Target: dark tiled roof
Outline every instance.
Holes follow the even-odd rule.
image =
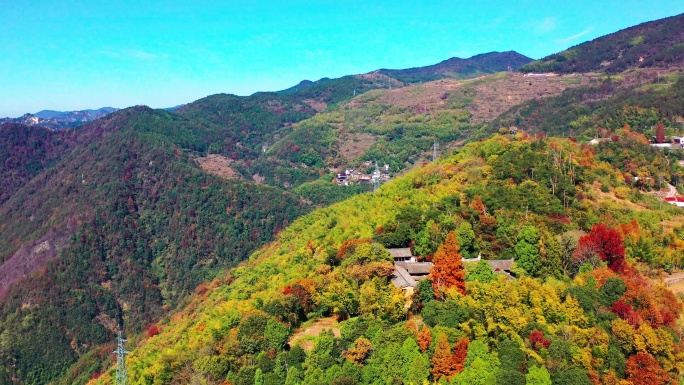
[[[401,289],[409,287],[415,287],[417,283],[411,276],[406,269],[400,266],[395,265],[395,269],[391,281],[396,287]]]
[[[412,257],[412,254],[410,248],[391,248],[387,249],[394,259],[395,258],[403,258]]]
[[[412,275],[425,275],[429,274],[430,270],[433,266],[433,262],[417,262],[415,263],[407,263],[406,270]]]
[[[415,287],[418,280],[425,279],[433,265],[431,262],[396,262],[392,282],[397,288]]]

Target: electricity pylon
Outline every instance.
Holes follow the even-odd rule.
[[[129,353],[129,351],[125,350],[124,345],[126,341],[123,337],[122,331],[118,331],[118,345],[117,349],[113,352],[117,357],[117,367],[116,374],[115,385],[128,385],[128,377],[126,368],[125,363],[125,355]]]

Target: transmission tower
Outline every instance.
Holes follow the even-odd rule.
[[[435,162],[437,160],[438,156],[438,143],[436,139],[435,140],[433,146],[433,162]]]
[[[380,186],[380,173],[377,161],[375,161],[375,169],[372,178],[373,186],[373,190],[374,192],[378,190]]]
[[[117,349],[113,352],[117,357],[117,367],[116,374],[115,385],[128,385],[128,377],[126,368],[125,363],[125,355],[129,353],[129,351],[125,350],[124,345],[126,341],[123,337],[122,331],[118,331],[118,345]]]

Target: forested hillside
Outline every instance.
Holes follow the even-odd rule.
[[[422,67],[398,70],[386,69],[382,69],[377,72],[393,77],[403,82],[412,83],[431,81],[444,78],[466,79],[504,71],[515,71],[524,65],[534,60],[514,51],[506,52],[492,52],[478,55],[465,59],[455,57],[444,61],[434,65]]]
[[[65,130],[58,134],[48,129],[41,127],[31,127],[18,124],[5,124],[0,126],[0,177],[4,181],[0,186],[0,203],[6,201],[19,189],[45,168],[53,164],[69,147],[71,132]]]
[[[239,262],[309,208],[293,196],[275,188],[236,181],[226,181],[206,174],[194,165],[187,151],[205,145],[187,122],[169,113],[138,107],[117,112],[73,134],[80,146],[40,172],[7,200],[0,211],[3,268],[12,268],[15,281],[36,270],[7,289],[12,282],[3,282],[4,299],[0,314],[2,376],[26,383],[46,383],[60,376],[79,356],[95,346],[112,340],[119,324],[132,332],[139,331],[171,309],[200,283],[212,279],[217,273]],[[39,251],[50,246],[61,248],[60,256],[45,264]],[[35,241],[27,252],[18,246]]]
[[[562,73],[602,71],[613,74],[621,72],[629,68],[657,67],[662,68],[684,65],[684,14],[663,19],[648,22],[613,33],[575,46],[563,51],[522,66],[520,70],[524,72],[555,72]]]
[[[548,135],[574,136],[583,138],[606,137],[626,124],[633,130],[644,134],[650,138],[655,134],[654,129],[656,123],[661,122],[667,127],[668,135],[682,134],[681,120],[684,115],[684,77],[678,72],[669,73],[665,72],[658,73],[647,70],[635,70],[626,72],[618,76],[609,76],[585,86],[565,90],[562,94],[543,99],[532,99],[512,108],[492,121],[489,127],[493,132],[515,126],[530,132],[542,132]]]
[[[625,185],[624,171],[600,159],[605,149],[580,145],[566,139],[534,139],[521,132],[514,137],[497,137],[468,145],[454,156],[426,166],[388,184],[374,194],[364,194],[300,218],[280,234],[274,243],[256,252],[248,262],[222,278],[197,288],[197,294],[183,310],[148,329],[147,335],[131,344],[136,348],[127,360],[132,384],[208,383],[213,384],[372,384],[386,383],[523,384],[527,382],[569,384],[616,383],[625,378],[635,384],[664,384],[679,378],[682,368],[680,302],[663,285],[647,276],[655,269],[680,269],[684,261],[684,216],[679,209]],[[438,267],[442,258],[451,259],[446,270],[460,266],[461,255],[481,255],[486,259],[514,257],[517,280],[493,273],[484,262],[453,275],[453,280],[438,281],[434,272],[418,286],[409,309],[403,292],[389,283],[392,261],[382,245],[411,246],[415,254],[431,259]],[[339,321],[339,333],[323,332],[303,347],[287,344],[295,329],[330,315]],[[112,369],[101,375],[91,361],[83,361],[64,381],[80,382],[95,376],[94,385],[111,382]],[[628,151],[633,137],[619,140],[615,145]]]
[[[208,96],[169,112],[136,105],[78,127],[57,131],[15,124],[0,125],[0,337],[0,384],[111,384],[115,332],[122,328],[128,336],[130,382],[137,384],[309,385],[340,384],[661,384],[682,382],[684,356],[682,302],[661,281],[662,276],[684,269],[684,213],[658,199],[656,193],[670,183],[681,187],[681,152],[653,149],[648,140],[684,134],[684,81],[681,72],[682,15],[623,30],[522,67],[523,72],[556,71],[562,75],[510,72],[530,59],[514,52],[484,54],[465,60],[453,58],[433,66],[403,70],[389,70],[302,83],[287,90],[243,96],[220,94]],[[411,294],[391,284],[395,267],[386,247],[410,247],[415,256],[436,266]],[[371,183],[333,184],[349,167],[367,176],[378,162],[388,182],[371,194]],[[461,259],[479,256],[486,261],[463,265]],[[510,272],[495,261],[515,259]],[[595,136],[604,140],[594,147],[584,143]]]

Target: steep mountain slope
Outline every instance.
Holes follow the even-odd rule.
[[[324,78],[314,82],[305,80],[294,86],[285,90],[276,92],[283,95],[291,95],[297,99],[305,101],[310,104],[318,111],[322,111],[330,105],[334,105],[341,102],[346,101],[357,95],[367,91],[380,88],[396,87],[400,87],[405,84],[390,77],[376,73],[369,73],[371,74],[351,75],[335,79]]]
[[[45,168],[50,166],[71,147],[73,141],[71,137],[72,133],[67,131],[55,132],[43,127],[31,126],[26,126],[18,124],[2,124],[0,128],[0,178],[3,182],[0,186],[0,204],[8,199],[19,189]]]
[[[534,278],[469,286],[472,298],[449,295],[450,303],[436,301],[420,315],[434,336],[416,365],[424,374],[442,332],[453,345],[460,336],[484,343],[483,361],[509,338],[520,344],[523,360],[516,366],[518,379],[529,362],[544,365],[558,383],[576,383],[627,377],[625,359],[648,353],[674,379],[681,364],[681,351],[668,336],[681,307],[666,290],[654,286],[635,271],[588,270],[602,264],[599,251],[588,248],[575,260],[576,235],[600,222],[618,231],[630,262],[644,269],[682,269],[682,213],[640,192],[661,187],[655,181],[675,181],[681,172],[675,155],[661,153],[644,144],[648,119],[666,117],[674,125],[679,118],[680,84],[672,77],[641,70],[611,78],[600,75],[537,77],[505,72],[472,80],[442,79],[417,85],[404,83],[426,76],[456,76],[447,70],[459,60],[423,71],[408,71],[403,81],[379,72],[303,84],[280,93],[260,93],[247,97],[220,94],[203,98],[172,113],[140,107],[126,109],[58,136],[43,130],[16,135],[0,147],[8,154],[3,174],[14,178],[0,207],[0,285],[6,289],[0,312],[0,383],[84,383],[109,368],[112,337],[119,323],[140,347],[129,360],[131,372],[136,383],[222,383],[246,384],[261,383],[400,383],[406,371],[391,366],[406,339],[404,295],[388,286],[387,255],[375,244],[358,239],[372,237],[386,245],[412,246],[418,255],[431,258],[449,230],[457,229],[463,255],[521,259],[517,272]],[[308,216],[286,231],[282,227],[317,205],[326,205],[363,191],[364,187],[347,188],[329,183],[338,171],[349,166],[369,171],[373,161],[388,165],[393,175],[428,162],[435,139],[443,156],[473,137],[489,137],[489,130],[509,129],[525,111],[531,104],[528,129],[558,133],[569,115],[579,134],[639,121],[635,128],[612,132],[617,141],[593,148],[562,140],[532,140],[522,133],[510,139],[499,137],[469,145],[456,156],[413,172],[372,195],[367,194]],[[307,356],[300,350],[282,353],[288,336],[302,321],[330,315],[358,319],[345,324],[343,341],[323,338],[317,353]],[[598,294],[610,276],[630,286],[620,303],[597,302]],[[238,181],[214,176],[199,168],[209,156],[220,161]],[[217,277],[279,234],[277,242],[255,253],[252,261],[223,280]],[[510,112],[493,124],[485,124],[511,106]],[[354,332],[354,321],[373,326]],[[544,293],[545,309],[531,293]],[[178,306],[176,315],[155,323]],[[498,319],[486,309],[501,309]],[[466,68],[474,76],[482,69]]]
[[[407,69],[397,70],[383,69],[376,71],[382,74],[392,77],[404,82],[411,83],[430,81],[445,78],[454,78],[458,79],[471,78],[488,74],[505,71],[514,71],[534,60],[514,51],[508,51],[506,52],[493,52],[476,55],[466,59],[454,57],[446,60],[434,65]]]
[[[247,178],[258,174],[266,183],[278,186],[296,186],[323,177],[327,181],[333,180],[335,173],[353,167],[367,172],[376,160],[382,168],[387,163],[390,173],[395,175],[432,158],[432,149],[436,140],[441,147],[440,154],[444,154],[468,139],[473,132],[479,132],[484,124],[521,101],[558,95],[565,89],[590,85],[593,78],[589,76],[526,77],[520,74],[506,72],[468,80],[445,79],[397,88],[372,90],[279,132],[279,140],[269,144],[262,156],[245,165],[239,164],[234,165]]]
[[[607,77],[583,86],[566,90],[560,95],[544,99],[529,100],[511,108],[489,124],[489,129],[494,132],[514,126],[530,132],[542,132],[548,135],[580,136],[584,138],[603,137],[627,124],[634,130],[651,137],[655,134],[654,127],[657,122],[664,122],[669,136],[684,133],[684,78],[678,71],[666,72],[662,70],[641,69],[625,72],[616,77]]]
[[[167,384],[202,382],[209,384],[302,383],[342,383],[361,384],[436,381],[441,372],[437,358],[463,337],[468,351],[459,383],[473,383],[464,376],[489,375],[487,383],[509,383],[539,365],[559,383],[589,384],[589,377],[602,381],[639,375],[625,370],[624,363],[646,356],[662,378],[678,378],[681,351],[669,333],[683,306],[667,290],[656,286],[632,268],[615,271],[586,264],[577,255],[577,230],[590,231],[597,222],[616,229],[614,235],[627,246],[627,259],[660,266],[683,266],[681,252],[683,213],[671,205],[659,209],[655,199],[625,187],[620,171],[599,159],[600,151],[565,140],[532,140],[520,133],[514,138],[498,137],[468,145],[456,155],[413,172],[382,187],[376,194],[365,194],[302,217],[282,232],[274,243],[256,252],[248,262],[225,277],[201,288],[185,309],[154,326],[146,336],[132,344],[136,348],[127,361],[131,382]],[[366,237],[401,245],[413,244],[415,254],[431,257],[448,232],[457,229],[461,252],[491,258],[516,257],[518,280],[476,278],[470,269],[466,296],[448,290],[443,301],[435,301],[432,288],[419,287],[407,322],[404,294],[388,284],[387,255]],[[341,338],[323,332],[309,353],[295,347],[285,348],[289,336],[303,321],[332,315],[341,320]],[[91,375],[75,369],[65,381],[84,381]],[[108,384],[113,372],[112,368],[92,384]],[[640,349],[637,340],[648,334],[654,338]],[[514,340],[513,352],[504,350]],[[421,325],[428,335],[418,336]]]
[[[426,82],[446,78],[466,79],[498,72],[515,70],[534,60],[513,51],[499,53],[495,52],[481,54],[465,59],[454,57],[433,65],[399,70],[387,69],[380,69],[367,74],[341,77],[337,79],[324,78],[317,81],[304,80],[291,88],[276,92],[282,94],[297,95],[301,97],[323,101],[327,104],[333,104],[350,98],[353,93],[361,93],[371,89],[392,87],[397,88],[409,83]]]
[[[206,151],[223,155],[235,160],[240,159],[245,160],[255,158],[261,151],[261,146],[273,137],[279,129],[286,127],[303,119],[313,116],[316,112],[312,107],[298,99],[271,93],[263,93],[245,97],[223,94],[209,96],[180,107],[175,113],[191,121],[199,127],[205,128],[201,131],[201,139],[207,143]],[[206,149],[198,149],[200,153]]]
[[[0,207],[0,221],[4,225],[0,236],[4,297],[0,314],[0,357],[5,375],[27,384],[46,383],[60,376],[78,357],[94,346],[111,340],[118,325],[140,331],[175,305],[200,283],[211,279],[220,271],[239,262],[272,237],[290,221],[308,210],[297,198],[276,188],[220,179],[203,173],[186,152],[206,145],[200,139],[202,130],[189,121],[167,112],[137,107],[117,112],[73,132],[76,146],[15,191]],[[7,272],[18,282],[7,282]]]
[[[604,70],[608,73],[618,73],[632,67],[668,67],[684,65],[684,14],[663,19],[648,22],[613,33],[578,45],[561,52],[523,66],[519,69],[524,72],[553,72],[564,73],[597,71]]]

